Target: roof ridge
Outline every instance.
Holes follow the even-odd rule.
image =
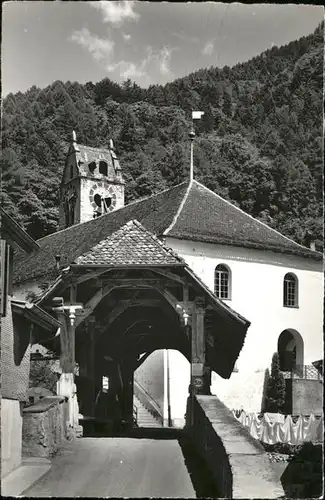
[[[296,245],[305,250],[308,250],[315,253],[315,254],[319,254],[321,252],[314,251],[298,243],[284,235],[278,231],[272,228],[265,223],[254,217],[243,210],[224,198],[219,195],[201,183],[196,180],[193,181],[197,183],[197,184],[207,190],[214,195],[221,199],[225,202],[252,219],[265,227],[269,230],[274,232]]]
[[[140,222],[135,219],[134,219],[130,221],[128,221],[133,223],[137,226],[148,235],[165,250],[173,256],[185,264],[185,261],[178,253],[168,246],[163,242],[154,234],[146,228]]]
[[[114,254],[118,253],[118,248],[124,245],[125,238],[129,238],[130,233],[125,229],[136,228],[147,237],[149,237],[155,244],[160,246],[162,250],[178,261],[181,265],[182,263],[185,267],[185,262],[183,258],[176,252],[171,248],[166,245],[154,234],[144,226],[136,219],[131,219],[126,223],[115,231],[101,240],[97,243],[92,248],[75,258],[71,265],[75,266],[82,265],[79,261],[88,255],[95,252],[99,248],[104,244],[110,240],[114,240],[116,246],[114,249]]]
[[[191,188],[193,183],[193,179],[191,178],[188,184],[188,186],[185,193],[183,198],[173,219],[173,220],[171,223],[168,227],[163,233],[163,236],[169,235],[168,234],[175,225],[180,214],[183,208],[186,201]]]
[[[45,238],[47,238],[62,232],[66,231],[83,224],[87,224],[92,223],[96,220],[96,221],[103,217],[107,217],[117,213],[117,212],[137,203],[141,203],[149,199],[160,195],[170,190],[175,189],[189,181],[183,181],[183,182],[176,185],[168,188],[159,192],[140,199],[139,200],[135,200],[131,202],[124,206],[103,215],[95,219],[91,219],[87,221],[81,222],[60,230],[47,235],[35,241],[37,241],[37,242],[45,240]]]

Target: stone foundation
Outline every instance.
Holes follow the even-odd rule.
[[[66,400],[62,397],[54,396],[44,398],[35,404],[23,410],[22,445],[22,452],[24,457],[38,457],[47,458],[51,457],[66,440],[68,431],[66,424],[67,419],[66,414],[68,410]]]

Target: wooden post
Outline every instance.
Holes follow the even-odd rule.
[[[58,318],[61,324],[60,330],[61,352],[60,362],[62,373],[57,385],[57,394],[68,398],[68,403],[67,428],[73,428],[78,424],[75,403],[76,400],[74,378],[74,344],[75,326],[71,324],[68,311],[58,312]]]
[[[88,327],[87,331],[89,338],[88,366],[88,370],[87,376],[90,381],[90,386],[89,395],[91,403],[90,409],[91,415],[89,416],[95,416],[95,317],[91,315],[88,319]]]
[[[73,363],[74,359],[74,353],[72,353],[71,337],[71,333],[75,334],[73,330],[72,332],[69,317],[69,312],[63,311],[58,313],[58,320],[61,322],[60,333],[61,355],[60,360],[61,368],[63,373],[73,373],[73,369],[74,367]]]
[[[75,364],[75,331],[76,327],[75,322],[75,318],[72,322],[69,317],[68,326],[69,324],[69,336],[68,334],[69,341],[70,353],[71,359],[72,371],[74,374]],[[70,304],[76,304],[77,298],[77,285],[75,284],[71,284],[70,287]]]
[[[202,394],[204,391],[204,377],[205,355],[205,341],[204,324],[205,306],[204,299],[200,298],[196,298],[193,304],[192,319],[192,339],[191,346],[192,350],[191,359],[191,383],[193,394]]]

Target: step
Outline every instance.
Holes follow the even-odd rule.
[[[137,425],[140,427],[150,427],[152,428],[157,427],[162,427],[162,426],[159,420],[154,417],[145,407],[141,402],[135,395],[134,398],[134,405],[137,409]]]

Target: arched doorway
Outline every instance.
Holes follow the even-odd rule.
[[[112,321],[108,321],[107,311],[111,309],[107,302],[115,300],[114,293],[100,304],[95,312],[102,328],[96,344],[96,390],[100,395],[96,396],[94,413],[97,418],[110,419],[124,422],[128,427],[134,424],[134,392],[143,394],[149,391],[143,380],[139,381],[141,386],[134,384],[134,373],[152,356],[150,377],[155,376],[159,356],[158,352],[168,348],[175,349],[181,352],[190,361],[190,352],[189,343],[184,331],[180,326],[178,315],[170,305],[153,290],[150,290],[150,301],[145,299],[149,292],[142,292],[138,297],[138,301],[125,309]],[[165,366],[163,358],[160,362],[163,368],[160,378],[160,382],[156,383],[154,399],[159,396],[159,384],[164,384],[164,374]],[[155,401],[151,406],[157,407],[163,421],[163,401]],[[102,386],[103,376],[108,378],[108,390],[104,393]]]
[[[298,371],[302,369],[304,361],[304,345],[302,337],[299,332],[293,329],[285,329],[280,335],[278,341],[278,352],[279,356],[280,368],[283,371]]]
[[[179,350],[173,349],[158,349],[149,355],[143,354],[140,361],[143,361],[134,373],[134,401],[135,405],[139,410],[137,417],[137,423],[139,427],[152,426],[158,426],[183,428],[185,424],[185,416],[188,397],[191,374],[190,362]],[[153,418],[146,414],[147,409]]]

